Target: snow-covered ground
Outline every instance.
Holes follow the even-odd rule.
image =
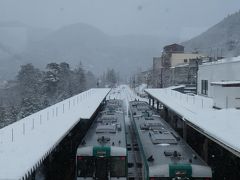
[[[142,98],[137,95],[128,85],[121,85],[116,88],[112,89],[107,98],[110,99],[119,99],[123,100],[127,105],[129,101],[132,101],[136,99],[143,101],[147,101],[147,99],[146,98]]]
[[[180,93],[169,88],[164,89],[146,89],[145,91],[150,94],[161,102],[166,106],[173,110],[178,114],[182,116],[184,120],[188,121],[203,130],[207,134],[215,139],[221,143],[240,153],[240,133],[239,129],[240,125],[240,110],[234,109],[227,109],[217,110],[212,108],[213,104],[213,99],[200,96],[193,96]]]
[[[143,101],[147,101],[147,99],[146,98],[142,98],[137,95],[128,85],[121,85],[116,88],[112,89],[108,96],[107,95],[107,99],[119,99],[123,100],[125,111],[125,119],[127,124],[129,124],[128,113],[129,101],[132,101],[136,99]]]
[[[147,88],[147,84],[142,84],[138,86],[135,88],[136,93],[140,95],[142,97],[146,96],[146,94],[144,90]]]
[[[82,119],[89,119],[93,114],[110,91],[110,89],[91,89],[86,91],[38,112],[10,125],[0,129],[0,179],[19,179],[26,176],[26,173],[29,173],[36,169],[43,160],[75,125]]]

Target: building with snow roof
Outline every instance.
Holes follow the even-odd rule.
[[[240,70],[239,72],[240,66],[240,56],[232,58],[227,58],[217,61],[205,63],[199,66],[198,75],[198,80],[197,91],[199,95],[207,96],[208,97],[213,98],[213,106],[216,108],[240,108]]]
[[[163,51],[161,57],[154,57],[153,60],[153,77],[152,79],[153,87],[168,87],[173,85],[186,84],[192,84],[196,85],[197,69],[198,64],[201,64],[203,58],[205,58],[204,54],[192,53],[184,52],[184,46],[182,46],[177,44],[174,44],[163,47]]]

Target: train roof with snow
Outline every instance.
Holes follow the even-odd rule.
[[[194,177],[199,178],[212,177],[212,173],[211,169],[182,138],[145,102],[141,101],[131,101],[130,104],[130,111],[133,121],[134,126],[137,136],[141,152],[143,159],[145,171],[145,178],[147,179],[157,177],[175,177],[179,176]]]
[[[123,109],[121,100],[108,100],[105,105],[104,108],[93,122],[85,137],[83,138],[82,142],[78,148],[78,153],[82,152],[83,150],[87,150],[87,148],[95,147],[108,146],[119,150],[122,148],[126,148],[125,127],[125,123]],[[125,151],[125,149],[122,150]]]

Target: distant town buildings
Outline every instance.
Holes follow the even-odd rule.
[[[174,43],[175,44],[168,45],[163,48],[164,52],[167,53],[184,53],[184,46]]]
[[[146,84],[148,88],[149,84],[150,85],[152,77],[152,70],[148,70],[141,72],[139,75],[139,80],[141,83],[142,84]]]
[[[172,45],[165,46],[162,53],[161,57],[154,57],[153,60],[153,77],[152,79],[153,87],[162,87],[160,88],[167,87],[172,85],[185,84],[196,84],[197,70],[198,64],[200,64],[205,56],[201,54],[195,53],[188,53],[184,52],[184,46],[176,44],[170,44]]]

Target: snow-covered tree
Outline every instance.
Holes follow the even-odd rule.
[[[95,76],[94,75],[91,71],[88,71],[86,74],[86,87],[87,89],[95,87],[99,87],[100,84],[97,85],[97,83],[99,83]]]
[[[10,124],[15,121],[19,119],[23,118],[51,105],[70,97],[83,91],[87,88],[91,88],[96,86],[96,78],[90,71],[85,74],[84,69],[80,62],[78,67],[74,69],[71,69],[69,64],[65,62],[59,63],[49,63],[46,67],[46,71],[41,71],[33,66],[32,64],[27,64],[22,66],[14,82],[16,85],[10,89],[9,95],[13,95],[11,99],[10,96],[6,101],[9,103],[0,106],[0,127]]]
[[[18,116],[20,119],[30,115],[42,109],[42,105],[40,104],[39,103],[39,99],[36,97],[25,97],[27,98],[23,98],[20,107],[21,105],[21,110]]]
[[[117,82],[117,75],[114,69],[108,69],[106,75],[106,81],[112,88]]]
[[[77,94],[85,90],[86,90],[86,78],[84,70],[81,63],[80,62],[78,66],[74,71],[73,86],[75,90],[75,92],[74,90],[75,94]]]
[[[28,64],[21,66],[21,70],[19,72],[17,76],[17,80],[18,88],[21,98],[20,108],[19,117],[22,118],[35,112],[40,110],[43,106],[43,102],[42,81],[42,74],[40,70],[36,68],[31,64]]]
[[[60,80],[60,68],[59,64],[55,63],[48,63],[46,67],[47,71],[45,73],[44,71],[43,84],[44,88],[44,92],[49,99],[50,103],[51,105],[54,98],[56,103],[57,99],[56,101],[57,87]]]
[[[5,109],[3,106],[0,106],[0,128],[4,126],[4,122],[6,114]]]
[[[22,65],[20,70],[17,76],[18,91],[19,91],[21,96],[24,97],[31,95],[38,94],[40,94],[41,88],[39,88],[41,84],[42,76],[42,74],[40,70],[36,68],[31,64],[25,64],[27,65]]]

